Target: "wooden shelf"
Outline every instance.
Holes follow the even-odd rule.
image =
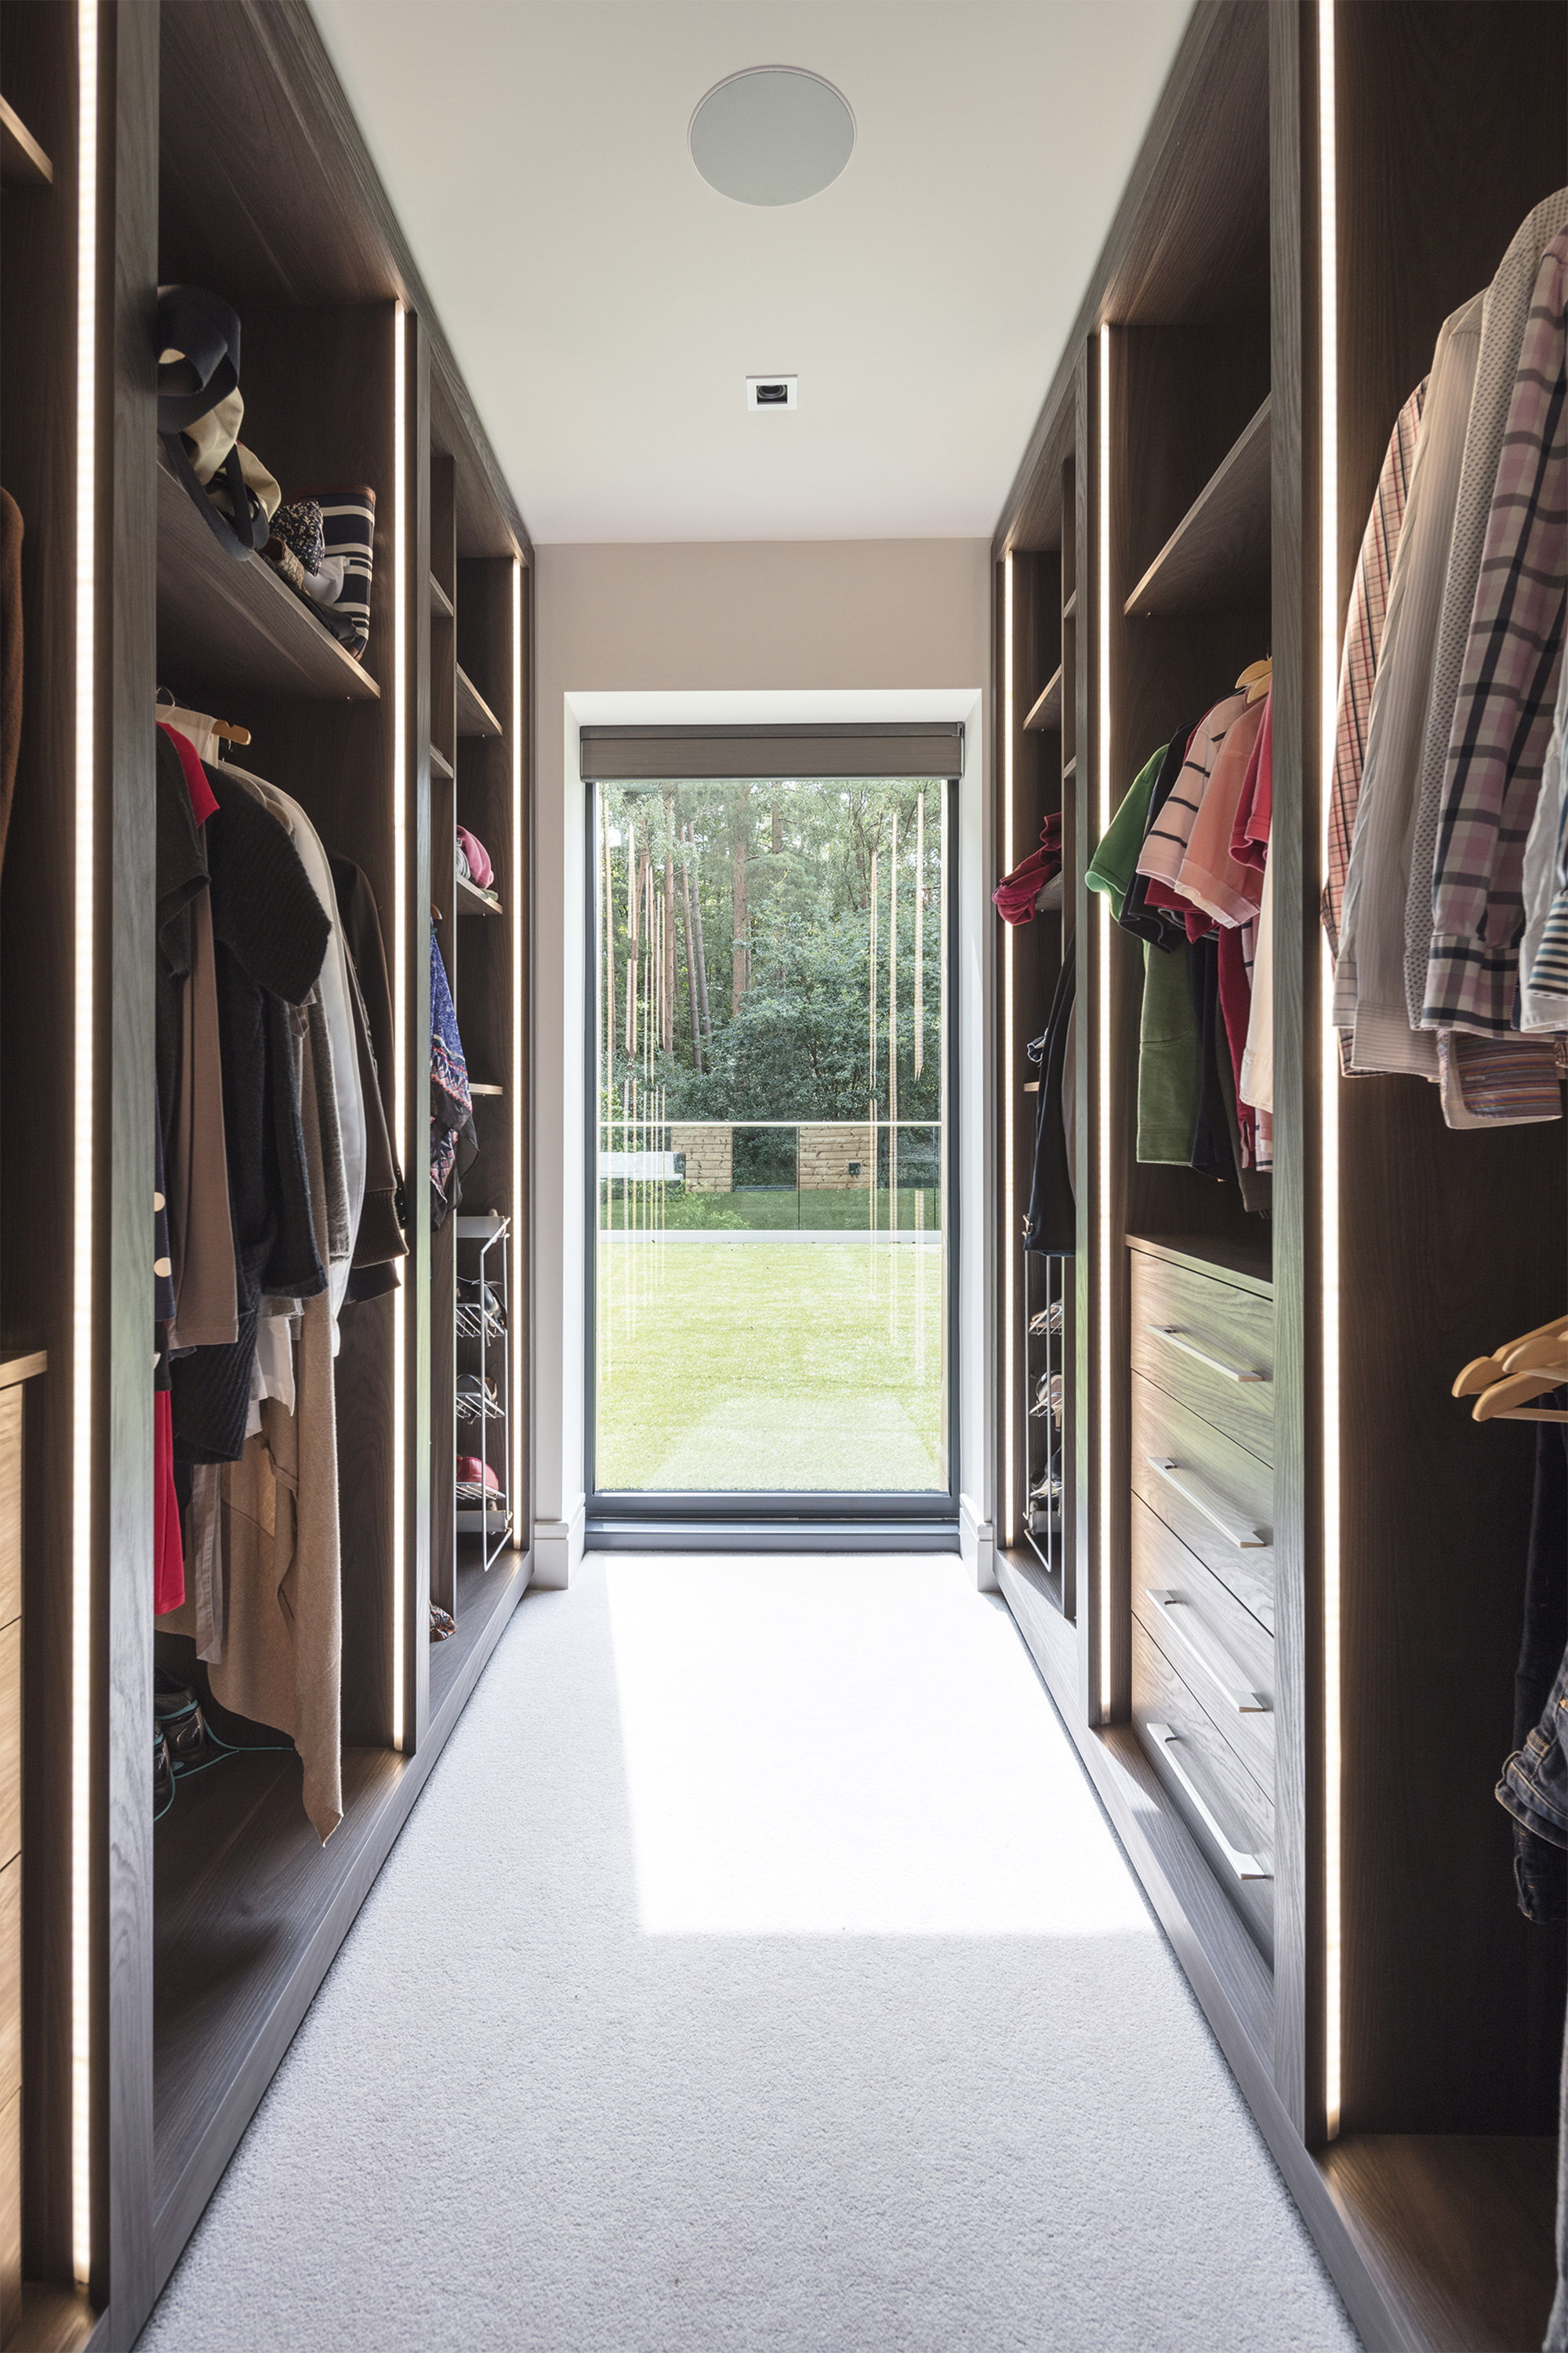
[[[1076,617],[1079,597],[1076,586],[1063,605],[1061,617],[1064,623]]]
[[[157,655],[159,681],[179,691],[184,683],[221,687],[231,699],[248,690],[300,700],[376,700],[380,687],[258,554],[239,562],[226,554],[160,453],[158,471],[157,588]]]
[[[455,781],[455,772],[451,763],[433,743],[430,746],[430,764],[434,773],[448,781]]]
[[[1026,731],[1037,732],[1060,731],[1063,686],[1063,669],[1059,665],[1029,712],[1024,723]]]
[[[429,576],[429,591],[433,615],[437,617],[447,619],[455,619],[455,607],[450,597],[435,575],[431,573]]]
[[[50,159],[7,101],[0,96],[0,180],[8,185],[52,186],[54,173]]]
[[[1242,605],[1267,595],[1269,582],[1271,400],[1267,398],[1125,603],[1126,615],[1141,617]]]
[[[456,670],[457,701],[457,731],[459,737],[500,737],[504,732],[500,722],[462,669],[458,665]]]
[[[505,910],[488,897],[470,881],[459,875],[454,874],[458,913],[495,917],[502,914]]]

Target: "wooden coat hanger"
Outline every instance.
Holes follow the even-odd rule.
[[[1471,1360],[1456,1378],[1450,1393],[1457,1398],[1479,1394],[1516,1370],[1527,1369],[1550,1358],[1537,1352],[1527,1358],[1523,1352],[1541,1344],[1547,1347],[1568,1335],[1568,1316],[1562,1316],[1515,1339],[1490,1355]],[[1559,1361],[1568,1356],[1568,1341],[1553,1353]]]
[[[1495,1419],[1568,1423],[1568,1410],[1531,1407],[1531,1401],[1568,1384],[1568,1316],[1561,1316],[1506,1344],[1491,1355],[1470,1361],[1455,1380],[1452,1390],[1454,1397],[1474,1396],[1473,1419],[1482,1422]]]
[[[1272,659],[1270,655],[1248,665],[1236,681],[1236,691],[1247,691],[1247,703],[1249,707],[1270,691],[1271,685]]]

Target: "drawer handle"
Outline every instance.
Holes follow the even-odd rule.
[[[1150,1333],[1165,1340],[1168,1344],[1238,1385],[1268,1384],[1271,1382],[1271,1373],[1260,1369],[1235,1366],[1198,1346],[1178,1327],[1150,1324],[1146,1327]]]
[[[1197,1510],[1237,1550],[1268,1549],[1268,1538],[1266,1533],[1255,1527],[1237,1525],[1187,1478],[1178,1475],[1181,1466],[1170,1459],[1150,1456],[1146,1460],[1150,1468],[1156,1472],[1173,1490]]]
[[[1148,1599],[1163,1626],[1237,1713],[1272,1713],[1269,1701],[1247,1686],[1244,1672],[1220,1651],[1212,1656],[1199,1641],[1194,1630],[1194,1613],[1186,1597],[1174,1591],[1149,1592]]]
[[[1166,1725],[1151,1722],[1145,1726],[1149,1738],[1158,1746],[1169,1769],[1238,1881],[1273,1880],[1272,1857],[1236,1849],[1226,1837],[1208,1805],[1175,1754],[1180,1736]]]

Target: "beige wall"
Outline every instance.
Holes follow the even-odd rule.
[[[542,546],[538,551],[538,704],[550,751],[559,743],[561,694],[595,690],[946,687],[980,682],[988,677],[989,547],[983,540]]]
[[[578,723],[763,723],[959,718],[967,729],[959,828],[961,1044],[954,1109],[965,1144],[965,1197],[977,1206],[960,1240],[959,1295],[964,1361],[976,1368],[959,1400],[965,1526],[989,1558],[991,1124],[986,1033],[993,918],[985,894],[994,877],[988,803],[991,555],[984,540],[870,541],[543,545],[537,552],[534,849],[536,1412],[536,1583],[563,1583],[581,1545],[583,1514],[584,1250],[585,802],[577,763]]]

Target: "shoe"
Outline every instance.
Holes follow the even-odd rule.
[[[450,1638],[456,1631],[455,1621],[451,1615],[432,1602],[429,1606],[430,1627],[429,1639],[432,1643],[443,1641]]]
[[[456,1465],[457,1482],[460,1490],[466,1487],[483,1490],[500,1494],[500,1481],[492,1466],[477,1457],[466,1456],[458,1458]]]
[[[164,1814],[173,1801],[174,1790],[174,1775],[166,1739],[161,1730],[155,1730],[153,1740],[153,1792],[155,1821]]]
[[[165,1740],[171,1770],[176,1776],[211,1761],[213,1752],[196,1693],[166,1670],[155,1669],[153,1700],[155,1730]]]
[[[458,1419],[471,1419],[500,1415],[499,1393],[493,1381],[484,1380],[477,1374],[463,1374],[457,1378],[455,1401],[456,1412]]]

